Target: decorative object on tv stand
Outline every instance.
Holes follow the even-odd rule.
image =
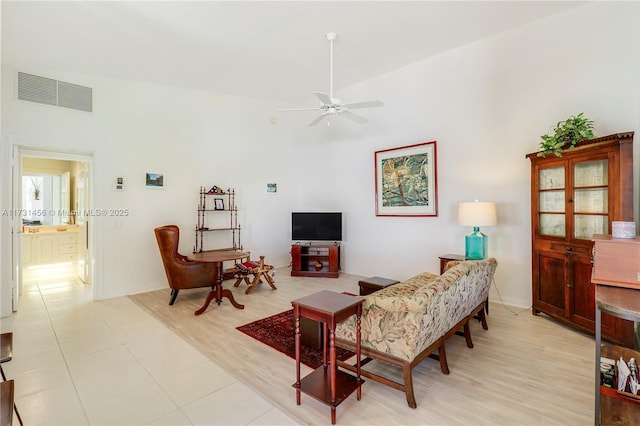
[[[463,226],[473,226],[473,232],[465,237],[465,258],[475,260],[487,258],[488,237],[480,231],[479,226],[493,226],[497,224],[497,218],[495,204],[494,202],[480,202],[476,200],[475,202],[463,202],[459,204],[458,215],[458,223]]]

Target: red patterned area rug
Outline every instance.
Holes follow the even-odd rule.
[[[293,318],[293,309],[237,327],[237,330],[271,347],[295,360],[295,330]],[[323,358],[321,350],[301,345],[301,362],[306,365],[314,369],[322,365]],[[336,355],[338,360],[344,361],[355,355],[351,352],[340,348],[336,348]]]

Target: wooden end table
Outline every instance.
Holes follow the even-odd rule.
[[[466,260],[464,255],[450,254],[446,254],[439,257],[440,261],[440,272],[441,276],[444,272],[446,266],[449,261],[462,261]]]
[[[324,290],[291,302],[294,309],[295,329],[296,381],[292,386],[296,389],[296,404],[301,405],[301,392],[331,407],[331,423],[336,424],[336,407],[352,393],[357,390],[357,400],[361,400],[361,386],[364,382],[361,378],[361,364],[360,360],[361,352],[361,319],[363,298]],[[311,319],[323,323],[323,364],[304,378],[300,379],[301,332],[300,321],[302,317]],[[357,360],[355,377],[348,373],[337,368],[337,363],[335,341],[335,329],[337,324],[356,314],[356,354]],[[329,359],[327,364],[327,354]]]
[[[360,296],[364,296],[372,293],[379,290],[395,284],[399,283],[399,281],[391,279],[379,277],[375,276],[377,277],[372,277],[363,279],[358,282],[359,288],[360,288],[359,293]]]

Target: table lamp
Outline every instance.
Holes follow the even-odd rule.
[[[488,237],[480,231],[479,226],[494,226],[497,222],[496,210],[494,202],[476,202],[463,202],[459,204],[458,215],[458,221],[459,225],[468,226],[473,226],[473,232],[465,237],[465,259],[477,260],[484,259],[487,255]]]

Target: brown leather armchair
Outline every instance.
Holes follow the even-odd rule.
[[[217,265],[214,263],[203,263],[190,261],[187,257],[178,253],[179,233],[179,228],[173,224],[154,228],[156,238],[167,277],[169,286],[172,290],[169,305],[173,305],[178,295],[179,290],[206,287],[210,286],[215,289],[215,279],[217,271]]]

